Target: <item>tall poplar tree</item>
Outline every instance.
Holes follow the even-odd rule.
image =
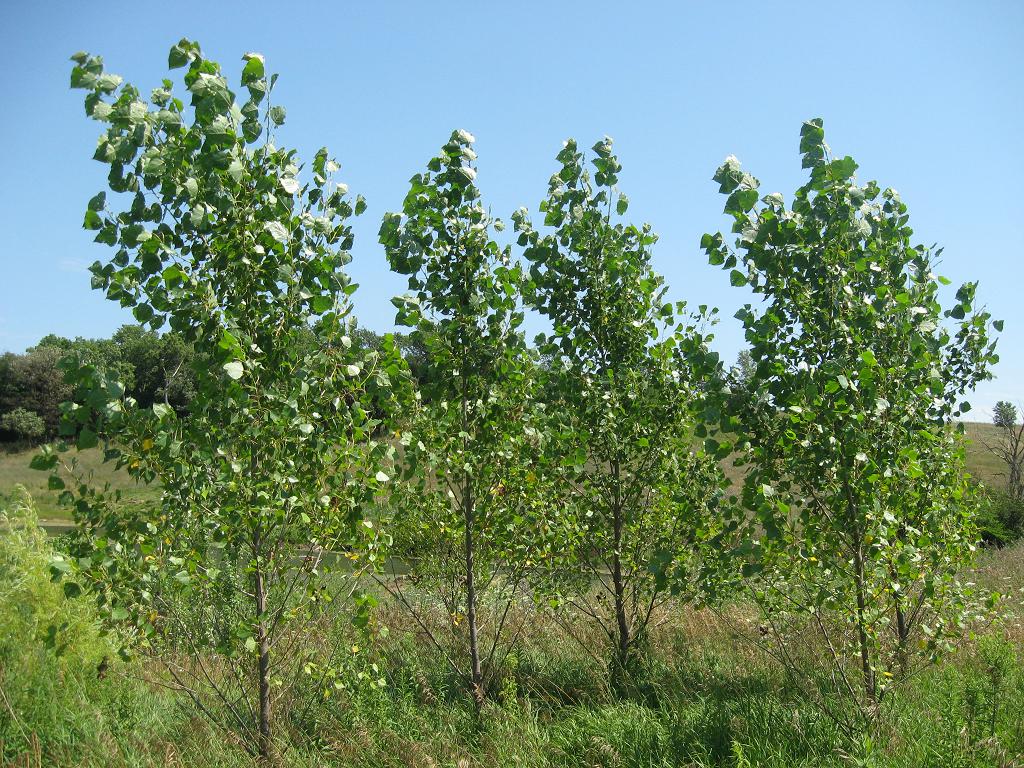
[[[146,99],[138,88],[103,70],[101,57],[76,53],[70,85],[85,90],[85,113],[103,125],[94,157],[109,167],[108,188],[89,201],[83,225],[115,252],[111,260],[92,265],[93,285],[153,330],[167,324],[197,350],[196,391],[184,418],[163,402],[141,409],[112,375],[89,365],[69,365],[76,396],[65,407],[65,432],[84,450],[102,443],[106,458],[160,492],[156,504],[127,505],[110,492],[65,480],[74,463],[59,451],[46,451],[34,463],[38,468],[57,470],[50,482],[73,507],[78,532],[72,548],[75,562],[112,622],[133,622],[146,637],[176,644],[189,663],[173,652],[160,654],[174,682],[215,722],[238,732],[251,752],[267,758],[274,748],[274,701],[296,690],[291,682],[304,670],[322,678],[331,673],[304,638],[330,607],[339,580],[328,577],[331,551],[358,550],[365,536],[364,515],[389,479],[391,448],[365,403],[394,405],[407,371],[390,341],[379,352],[355,354],[346,331],[353,285],[344,270],[354,240],[348,219],[366,206],[331,178],[339,167],[322,148],[308,167],[273,139],[286,111],[271,100],[276,76],[267,77],[261,54],[243,56],[240,101],[217,63],[203,56],[198,44],[184,39],[170,49],[168,65],[183,70],[188,105],[165,79]],[[206,661],[212,650],[221,660],[212,669]]]
[[[678,595],[698,596],[709,565],[708,544],[723,531],[715,508],[723,478],[713,457],[698,449],[695,434],[702,393],[718,368],[717,359],[708,351],[706,327],[715,311],[690,314],[683,303],[667,301],[664,281],[652,268],[652,250],[657,238],[649,225],[637,226],[621,221],[629,202],[616,186],[621,167],[607,138],[594,145],[590,164],[573,139],[557,155],[559,167],[540,206],[549,234],[535,230],[524,208],[513,216],[529,267],[527,302],[550,321],[553,331],[537,338],[541,350],[550,362],[544,376],[549,416],[560,439],[551,446],[564,470],[565,488],[578,534],[575,555],[587,576],[566,599],[607,633],[611,649],[613,680],[627,683],[626,673],[642,649],[655,610],[673,584]]]
[[[825,143],[821,119],[803,124],[799,148],[810,177],[787,205],[780,193],[761,195],[758,182],[731,156],[715,173],[737,239],[733,248],[721,234],[705,235],[702,242],[712,264],[729,271],[731,285],[748,286],[761,301],[739,311],[755,372],[757,396],[723,397],[721,404],[722,426],[736,433],[736,444],[747,464],[743,500],[755,523],[743,552],[751,560],[745,565],[783,658],[790,659],[788,624],[809,625],[828,649],[826,672],[857,705],[863,719],[870,722],[882,695],[912,671],[914,654],[922,647],[929,659],[963,634],[965,624],[984,613],[984,599],[959,578],[972,561],[977,536],[973,521],[976,498],[965,474],[962,427],[952,421],[970,408],[962,399],[996,362],[989,314],[976,306],[976,283],[962,285],[949,309],[942,309],[941,290],[949,281],[934,274],[937,252],[913,243],[907,206],[894,190],[856,181],[854,159],[834,156]]]
[[[401,213],[387,213],[379,234],[393,270],[409,277],[410,294],[396,299],[399,323],[412,328],[411,339],[427,352],[433,372],[425,385],[421,402],[403,441],[406,483],[398,489],[393,522],[396,552],[407,560],[415,583],[441,597],[448,619],[444,628],[432,627],[430,611],[403,590],[401,579],[387,585],[411,611],[423,630],[447,653],[452,669],[465,679],[479,708],[498,661],[508,647],[503,637],[516,595],[554,528],[546,523],[545,494],[539,490],[547,475],[539,470],[541,440],[533,397],[534,364],[520,331],[523,315],[520,303],[521,269],[492,237],[501,224],[487,212],[477,187],[472,134],[458,129],[423,173],[414,176]]]

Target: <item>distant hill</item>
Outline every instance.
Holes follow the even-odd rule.
[[[995,488],[1000,487],[1005,481],[1004,475],[1006,467],[985,446],[986,444],[994,445],[999,437],[997,428],[992,423],[965,422],[964,426],[969,442],[967,452],[967,458],[968,468],[972,475],[985,484]]]

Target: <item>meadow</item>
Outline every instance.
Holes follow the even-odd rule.
[[[429,768],[482,766],[600,766],[608,768],[790,766],[899,766],[905,768],[1020,765],[1024,745],[1024,613],[1016,604],[1003,622],[961,644],[957,651],[912,678],[891,705],[886,703],[874,738],[852,745],[825,714],[824,704],[844,706],[842,702],[815,701],[762,647],[757,610],[741,601],[707,609],[670,603],[659,618],[648,660],[634,690],[625,698],[610,691],[605,667],[569,636],[555,614],[521,604],[513,621],[525,629],[503,665],[488,703],[477,713],[441,656],[427,643],[399,606],[384,601],[367,629],[358,631],[342,619],[329,630],[354,652],[346,663],[349,681],[323,693],[313,707],[290,710],[287,697],[276,703],[285,711],[277,765],[288,766]],[[254,764],[240,742],[211,726],[188,701],[166,689],[169,680],[158,656],[144,653],[126,662],[116,654],[116,637],[102,633],[94,602],[85,596],[69,600],[46,572],[53,542],[39,532],[30,509],[9,504],[0,541],[0,754],[9,766],[194,766],[216,768]],[[976,579],[1007,593],[1024,587],[1024,544],[981,553]],[[46,627],[60,624],[57,654]]]
[[[518,638],[502,662],[486,705],[478,712],[462,691],[463,683],[403,609],[367,577],[362,584],[381,599],[368,626],[357,631],[342,614],[324,632],[321,644],[348,648],[345,684],[326,688],[310,706],[290,708],[287,695],[276,703],[285,712],[277,762],[282,766],[433,768],[483,766],[598,766],[616,768],[743,766],[1016,767],[1024,754],[1024,542],[981,552],[973,579],[1008,596],[1003,620],[966,635],[954,651],[906,681],[892,702],[885,702],[874,737],[852,744],[826,713],[850,705],[823,686],[820,699],[808,695],[806,684],[773,659],[755,606],[739,598],[704,608],[673,601],[660,609],[644,666],[627,696],[610,689],[606,665],[585,648],[601,646],[602,637],[568,632],[565,617],[527,601],[515,605],[511,622]],[[47,474],[27,469],[31,451],[4,454],[1,466],[6,501],[0,550],[0,754],[10,766],[246,766],[254,763],[243,744],[211,725],[181,693],[173,693],[161,655],[174,650],[153,648],[126,660],[118,657],[118,634],[107,634],[92,599],[65,596],[46,568],[64,539],[47,537],[35,526],[39,519],[63,520],[67,514],[41,480]],[[998,469],[977,442],[992,437],[989,425],[967,424],[969,466],[976,475],[998,483]],[[90,449],[79,455],[96,479],[147,499]],[[23,504],[14,484],[31,490],[34,504]]]

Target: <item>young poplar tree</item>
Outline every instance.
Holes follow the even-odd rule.
[[[472,135],[459,129],[429,163],[427,172],[414,176],[401,213],[386,214],[379,234],[393,271],[409,276],[410,294],[395,299],[399,323],[413,328],[410,339],[427,351],[431,369],[422,392],[422,401],[402,442],[407,479],[393,498],[394,552],[408,564],[413,584],[435,590],[450,617],[443,629],[432,624],[431,609],[403,590],[401,578],[385,584],[411,612],[420,627],[445,654],[454,672],[466,680],[478,708],[509,645],[507,621],[526,572],[542,554],[543,543],[556,527],[547,523],[541,486],[547,474],[539,470],[541,435],[534,425],[533,365],[519,328],[524,318],[519,304],[522,270],[491,237],[502,226],[483,206],[476,186]]]
[[[700,392],[718,366],[701,329],[714,313],[687,314],[684,304],[666,302],[664,280],[651,269],[652,248],[657,239],[649,224],[638,227],[621,221],[629,201],[615,189],[620,165],[607,138],[594,145],[593,174],[586,168],[586,157],[570,139],[558,155],[559,168],[540,207],[551,234],[541,235],[521,208],[513,217],[530,266],[527,293],[529,304],[551,321],[553,333],[537,337],[542,352],[550,359],[545,382],[549,414],[561,439],[553,446],[559,455],[579,536],[576,558],[587,574],[568,601],[605,631],[612,647],[613,681],[627,682],[623,675],[642,649],[655,608],[673,583],[678,593],[694,596],[706,565],[707,544],[723,531],[714,509],[723,478],[713,457],[695,450],[694,429]]]
[[[739,311],[756,371],[757,395],[722,399],[722,425],[737,432],[738,445],[749,462],[742,498],[756,525],[743,549],[756,596],[763,602],[769,633],[782,632],[789,620],[809,625],[824,643],[828,679],[856,703],[863,722],[872,720],[881,696],[910,671],[915,651],[923,647],[928,658],[963,636],[966,625],[984,609],[958,577],[970,564],[975,549],[974,496],[965,476],[963,443],[951,420],[970,407],[961,398],[988,374],[995,357],[988,313],[974,308],[976,283],[961,286],[951,309],[942,311],[939,287],[949,282],[933,273],[937,253],[913,244],[907,208],[894,190],[855,182],[856,163],[850,157],[834,158],[826,144],[821,120],[804,123],[799,146],[810,178],[787,207],[780,193],[761,196],[758,182],[731,157],[715,173],[737,236],[735,249],[725,245],[721,234],[703,236],[710,262],[729,270],[732,285],[748,285],[763,303]],[[793,646],[780,641],[776,652],[797,667]]]
[[[239,104],[218,64],[204,57],[197,44],[184,39],[170,50],[169,68],[183,68],[190,104],[175,96],[169,79],[145,99],[137,88],[104,71],[100,57],[76,53],[70,84],[86,91],[86,113],[105,125],[94,157],[110,166],[108,181],[114,200],[101,191],[88,205],[84,226],[116,251],[111,261],[92,265],[93,284],[154,330],[167,323],[212,364],[196,367],[196,394],[183,418],[163,403],[141,410],[112,378],[90,366],[71,368],[77,396],[65,409],[65,424],[83,450],[103,442],[107,459],[160,490],[159,503],[128,507],[108,492],[67,487],[64,500],[74,504],[79,533],[72,554],[113,621],[134,619],[145,634],[172,640],[186,653],[187,664],[175,653],[160,654],[172,678],[214,722],[238,732],[247,748],[265,758],[272,752],[274,701],[288,694],[303,669],[321,681],[332,673],[309,636],[312,622],[323,620],[342,578],[328,578],[333,553],[357,547],[367,532],[363,515],[387,480],[392,450],[363,403],[391,403],[405,372],[393,344],[356,356],[346,333],[353,285],[343,270],[353,245],[349,218],[365,206],[331,178],[338,165],[321,149],[306,170],[292,151],[274,145],[272,131],[284,121],[284,107],[270,104],[275,77],[266,78],[262,55],[246,53],[240,82],[246,99]],[[63,487],[60,454],[50,451],[37,458],[36,467],[56,469],[50,486]]]

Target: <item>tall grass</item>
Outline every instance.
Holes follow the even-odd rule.
[[[520,638],[502,666],[480,715],[441,656],[397,607],[383,602],[366,634],[343,622],[321,630],[343,636],[352,649],[338,682],[313,691],[315,706],[301,710],[283,701],[278,763],[294,768],[339,767],[605,766],[611,768],[875,766],[879,768],[955,768],[1024,765],[1024,640],[1019,613],[934,667],[925,670],[885,705],[877,732],[860,742],[849,744],[820,706],[760,649],[757,616],[743,604],[710,611],[674,606],[662,615],[630,696],[617,699],[608,686],[608,671],[598,654],[589,654],[554,615],[521,604],[514,619]],[[162,687],[161,667],[153,658],[118,659],[115,638],[102,634],[94,604],[85,597],[69,599],[48,574],[52,543],[39,531],[29,499],[19,494],[0,516],[0,757],[7,766],[252,766],[245,752]],[[978,579],[1009,593],[1024,587],[1024,546],[985,554]]]

